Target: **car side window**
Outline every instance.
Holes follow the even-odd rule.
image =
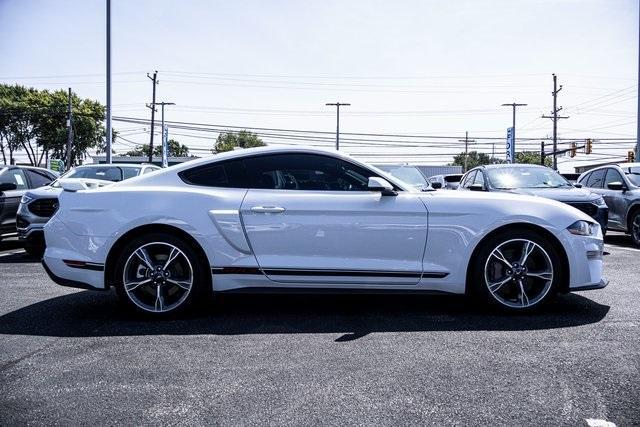
[[[24,190],[28,188],[27,180],[26,177],[21,169],[9,169],[3,173],[0,177],[0,182],[5,183],[12,183],[16,185],[16,190]]]
[[[49,175],[42,171],[26,169],[26,173],[31,183],[31,188],[38,188],[49,184],[52,180]]]
[[[469,188],[472,184],[474,182],[475,176],[477,172],[476,170],[471,170],[464,179],[462,185],[463,188]]]
[[[592,188],[602,188],[603,186],[604,176],[606,172],[606,169],[601,169],[603,170],[599,170],[592,172],[586,181],[586,186]]]
[[[583,184],[581,185],[586,186],[586,183],[590,177],[591,174],[589,173],[585,175],[582,178],[578,179],[578,183]]]
[[[604,188],[608,188],[607,187],[609,183],[618,182],[624,184],[625,182],[620,173],[616,170],[612,168],[608,168],[607,171],[604,184]]]
[[[124,180],[137,176],[140,174],[141,168],[135,167],[121,167],[122,171],[123,179]]]
[[[483,188],[485,188],[485,184],[484,175],[482,172],[483,171],[478,170],[474,179],[473,184],[478,184],[482,185]]]
[[[179,173],[179,175],[187,184],[211,187],[236,188],[247,188],[245,168],[242,160],[232,160],[228,161],[217,162],[193,168]]]
[[[368,178],[377,175],[369,170],[346,161],[332,157],[312,154],[291,154],[266,155],[247,158],[243,160],[246,172],[248,188],[317,191],[368,191]]]

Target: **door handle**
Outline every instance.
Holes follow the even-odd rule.
[[[285,208],[276,206],[255,206],[251,208],[251,211],[255,213],[281,213],[285,211]]]

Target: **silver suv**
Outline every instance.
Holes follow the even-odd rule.
[[[631,235],[634,244],[640,247],[640,163],[625,163],[617,165],[602,166],[584,173],[579,177],[578,182],[590,190],[602,196],[609,209],[609,214],[607,228],[611,230],[622,231]]]
[[[26,251],[32,256],[41,257],[44,252],[45,246],[43,234],[43,227],[55,213],[58,207],[58,197],[62,190],[58,179],[47,186],[31,191],[25,192],[18,208],[16,220],[18,236],[23,243]],[[70,179],[89,180],[106,185],[151,172],[160,168],[154,165],[146,164],[93,164],[75,167],[59,178]]]

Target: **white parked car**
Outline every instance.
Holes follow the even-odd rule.
[[[45,227],[47,246],[43,263],[52,280],[62,285],[101,290],[113,287],[130,307],[159,316],[183,310],[210,293],[257,289],[278,292],[297,289],[400,291],[421,291],[459,294],[473,293],[489,303],[516,311],[530,310],[543,304],[558,292],[603,288],[607,283],[602,276],[603,241],[600,227],[592,218],[570,206],[547,199],[512,194],[438,191],[418,192],[381,171],[339,153],[314,149],[265,147],[231,152],[189,162],[95,190],[81,190],[70,184],[60,196],[60,208]]]

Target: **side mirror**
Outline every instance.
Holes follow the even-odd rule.
[[[430,184],[433,189],[441,189],[442,187],[442,183],[440,182],[433,182]]]
[[[7,191],[17,190],[17,185],[14,183],[0,183],[0,193]]]
[[[475,184],[471,184],[468,188],[472,191],[484,191],[484,187],[483,185],[478,183],[473,183]]]
[[[584,186],[580,183],[575,183],[572,185],[576,188],[581,188]]]
[[[619,191],[620,190],[624,190],[625,188],[624,184],[621,182],[611,182],[607,184],[608,189],[613,190]]]
[[[381,192],[383,196],[384,195],[397,195],[397,193],[389,182],[383,178],[377,177],[369,177],[368,182],[368,190],[371,191]]]

